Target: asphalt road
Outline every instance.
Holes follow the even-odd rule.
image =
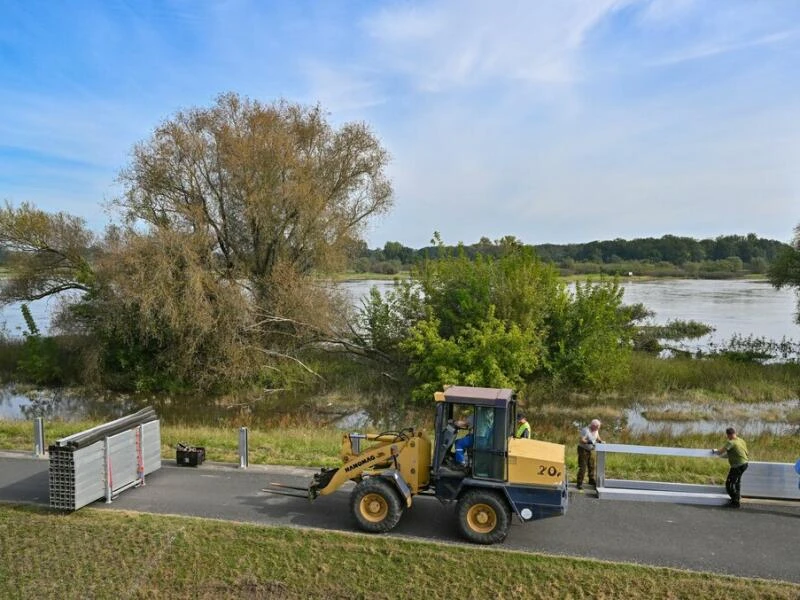
[[[524,524],[515,519],[504,547],[515,550],[670,567],[800,583],[800,503],[744,502],[742,509],[648,502],[599,500],[587,494],[572,493],[567,515]],[[243,471],[231,465],[205,464],[198,468],[174,466],[165,460],[161,469],[148,476],[145,486],[122,492],[111,504],[99,499],[92,507],[212,518],[274,526],[294,526],[353,532],[358,531],[349,512],[349,487],[311,503],[304,499],[272,495],[260,491],[272,481],[290,485],[307,485],[313,471],[308,469],[254,466]],[[49,504],[48,461],[13,453],[0,453],[0,502]],[[449,543],[463,543],[457,532],[453,511],[433,497],[416,497],[413,508],[407,511],[391,535]]]

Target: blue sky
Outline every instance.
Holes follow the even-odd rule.
[[[789,242],[800,217],[800,3],[795,0],[495,0],[369,1],[27,0],[0,4],[0,200],[81,216],[99,232],[113,217],[103,207],[120,192],[115,180],[135,143],[147,139],[156,125],[182,108],[211,105],[218,94],[232,91],[267,103],[280,98],[324,107],[332,123],[367,121],[392,155],[389,171],[395,191],[395,208],[368,227],[367,240],[371,248],[394,240],[415,248],[427,245],[436,230],[448,244],[513,235],[528,243],[563,243],[676,234],[699,238],[748,233]]]

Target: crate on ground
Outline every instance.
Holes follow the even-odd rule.
[[[205,461],[205,448],[187,445],[182,443],[178,443],[176,451],[176,461],[179,466],[199,466]]]

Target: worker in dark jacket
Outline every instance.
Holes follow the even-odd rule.
[[[515,438],[524,438],[528,439],[531,438],[531,427],[526,418],[524,414],[518,412],[517,419],[517,427],[515,433]]]

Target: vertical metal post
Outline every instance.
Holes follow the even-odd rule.
[[[605,471],[605,462],[606,454],[604,451],[600,451],[596,450],[596,471],[597,469],[596,478],[596,488],[604,487]]]
[[[248,431],[247,427],[241,427],[239,433],[239,454],[240,462],[239,467],[243,469],[248,467],[249,463],[248,452],[249,454],[248,443]]]
[[[145,484],[145,472],[143,454],[143,426],[141,423],[136,429],[136,447],[137,469],[137,478],[138,484],[144,486]]]
[[[34,420],[34,452],[35,456],[40,457],[44,456],[45,452],[45,443],[43,419],[42,417],[36,417]]]
[[[105,473],[105,487],[106,503],[112,503],[112,489],[113,489],[111,460],[110,458],[108,437],[104,437],[104,451]]]

